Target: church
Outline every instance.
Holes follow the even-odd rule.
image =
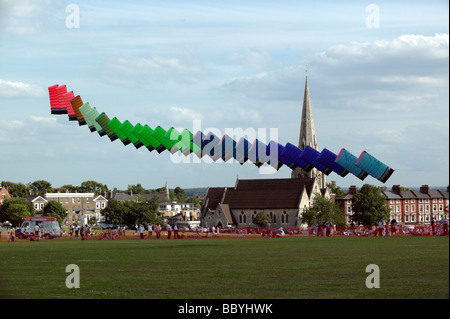
[[[312,203],[314,196],[320,195],[330,199],[330,192],[326,184],[325,175],[315,168],[306,173],[302,168],[298,167],[292,171],[291,178],[273,179],[253,179],[247,180],[237,179],[234,187],[210,187],[207,191],[201,209],[201,226],[206,227],[219,227],[224,228],[233,227],[240,228],[252,226],[253,217],[262,212],[268,215],[271,219],[271,226],[278,227],[300,227],[299,217]],[[307,77],[306,77],[298,148],[303,149],[308,146],[318,150]]]

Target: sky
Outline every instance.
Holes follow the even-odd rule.
[[[326,148],[337,154],[343,147],[356,156],[366,151],[396,171],[384,185],[370,175],[363,181],[350,174],[343,178],[332,172],[326,179],[342,187],[370,185],[417,187],[423,185],[447,187],[449,177],[449,5],[448,1],[190,1],[114,1],[0,0],[0,180],[26,184],[38,180],[47,180],[56,188],[67,184],[80,185],[83,181],[94,180],[113,188],[125,189],[130,185],[140,184],[147,189],[163,187],[167,179],[170,188],[183,187],[234,186],[237,176],[241,179],[290,177],[291,169],[285,166],[276,171],[246,163],[200,160],[194,156],[152,152],[103,137],[63,115],[51,115],[48,88],[55,84],[63,85],[109,117],[155,127],[188,129],[192,132],[234,133],[237,139],[255,137],[263,141],[298,144],[305,79],[307,74],[319,151]]]

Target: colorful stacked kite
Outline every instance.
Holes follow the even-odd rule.
[[[186,129],[180,132],[173,127],[166,130],[159,126],[152,128],[147,125],[138,124],[134,125],[127,120],[122,122],[115,117],[109,118],[105,112],[101,113],[87,102],[83,102],[80,96],[75,96],[72,90],[68,92],[65,85],[55,85],[48,87],[50,100],[51,114],[67,114],[70,121],[78,121],[80,126],[87,125],[91,132],[96,132],[101,136],[108,136],[111,141],[120,140],[124,145],[133,144],[136,148],[145,147],[150,151],[156,150],[159,154],[166,150],[173,154],[179,151],[186,156],[193,153],[200,158],[206,155],[215,161],[219,159],[227,161],[233,158],[241,164],[249,161],[258,167],[267,164],[279,170],[284,164],[293,170],[299,167],[308,172],[315,168],[327,175],[333,172],[344,178],[349,172],[363,181],[369,174],[384,183],[390,178],[394,170],[378,160],[364,150],[358,158],[343,148],[337,155],[325,148],[320,152],[313,148],[307,146],[303,150],[289,143],[284,146],[271,140],[267,145],[257,139],[251,143],[243,137],[237,142],[226,134],[221,138],[210,132],[206,135],[199,131],[194,134]]]

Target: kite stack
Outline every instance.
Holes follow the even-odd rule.
[[[289,143],[284,146],[272,140],[267,145],[256,138],[252,143],[242,137],[238,142],[226,134],[221,138],[208,131],[206,135],[199,131],[194,134],[186,129],[180,132],[173,127],[166,130],[160,126],[153,128],[139,123],[134,125],[127,120],[122,122],[116,117],[110,118],[105,112],[101,113],[87,102],[83,102],[79,95],[75,96],[73,91],[67,91],[66,85],[55,85],[48,87],[50,100],[51,114],[67,114],[70,121],[77,121],[80,126],[87,125],[91,132],[97,132],[101,137],[106,135],[112,141],[119,140],[126,146],[132,143],[136,149],[144,147],[151,151],[161,153],[166,150],[173,154],[180,152],[186,156],[193,153],[200,158],[208,155],[214,162],[220,159],[227,161],[233,158],[242,165],[246,162],[250,162],[258,167],[267,164],[278,170],[284,165],[293,170],[299,167],[308,173],[314,168],[328,175],[333,172],[344,178],[349,172],[363,181],[369,174],[384,184],[395,171],[365,151],[363,151],[358,158],[343,147],[337,155],[325,148],[320,152],[312,147],[307,146],[303,150]]]

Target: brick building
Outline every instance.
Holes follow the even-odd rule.
[[[427,185],[423,185],[417,190],[404,190],[398,185],[393,185],[391,190],[381,190],[386,199],[386,206],[390,211],[390,220],[395,219],[397,222],[405,224],[419,224],[421,223],[430,224],[432,218],[437,221],[441,220],[441,215],[446,214],[448,217],[449,205],[449,186],[445,189],[433,190]],[[348,193],[344,195],[335,198],[335,202],[339,204],[346,214],[348,223],[351,223],[352,207],[352,199],[358,190],[355,186],[351,186]]]
[[[9,193],[9,189],[8,185],[4,184],[6,185],[2,185],[2,187],[0,189],[0,207],[5,199],[10,199],[11,197]]]

